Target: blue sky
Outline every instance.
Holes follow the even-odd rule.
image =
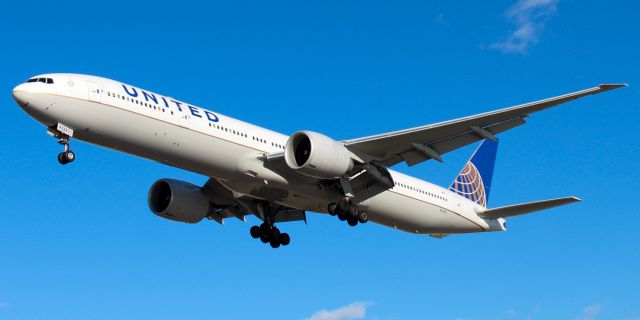
[[[513,0],[503,1],[330,1],[136,2],[13,1],[4,3],[0,19],[2,55],[0,81],[4,133],[0,174],[0,319],[253,319],[257,317],[291,319],[640,319],[640,261],[637,163],[640,158],[639,108],[640,63],[638,5],[631,2]],[[351,228],[329,216],[312,215],[308,225],[293,223],[280,226],[293,236],[292,246],[275,251],[250,238],[248,230],[257,220],[187,225],[160,219],[147,210],[146,193],[156,178],[169,177],[203,184],[205,177],[79,142],[73,144],[78,160],[62,168],[55,159],[60,148],[41,125],[17,108],[9,91],[32,75],[49,72],[87,73],[117,79],[288,134],[303,129],[320,131],[340,140],[441,121],[582,89],[606,82],[629,82],[630,87],[577,101],[530,117],[526,125],[502,135],[489,205],[496,206],[568,195],[583,197],[582,203],[509,220],[509,232],[453,236],[442,240],[403,233],[372,224]],[[428,163],[398,170],[447,186],[473,150],[471,146],[445,156],[445,163]]]

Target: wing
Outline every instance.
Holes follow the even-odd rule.
[[[625,86],[627,84],[603,84],[592,88],[551,98],[471,116],[429,125],[361,138],[345,141],[345,145],[354,153],[370,158],[386,166],[392,166],[403,161],[411,166],[430,159],[442,160],[441,155],[485,138],[495,141],[495,135],[525,123],[525,118],[531,114],[540,111],[586,96],[600,93]]]

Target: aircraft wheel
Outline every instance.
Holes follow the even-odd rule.
[[[74,152],[71,150],[67,150],[62,153],[67,163],[70,163],[74,161],[76,157]]]
[[[351,217],[351,216],[347,218],[347,221],[350,226],[355,227],[358,223],[358,219],[354,217]]]
[[[270,239],[274,240],[278,240],[281,234],[281,233],[279,229],[274,227],[271,231]]]
[[[270,230],[269,226],[265,223],[264,223],[259,226],[260,231],[259,229],[261,235],[268,235],[270,234]]]
[[[286,246],[290,244],[290,236],[286,233],[282,233],[281,235],[280,233],[279,241],[281,245]]]
[[[345,221],[347,218],[346,214],[342,213],[344,212],[339,211],[337,214],[339,220],[341,221]]]
[[[361,223],[366,223],[368,220],[368,214],[365,212],[360,212],[358,215],[358,221]]]
[[[336,203],[330,203],[328,206],[328,211],[331,216],[335,216],[337,213],[337,207],[338,207]]]
[[[360,213],[360,209],[356,206],[355,205],[351,205],[349,208],[349,214],[354,217],[358,217],[359,213]]]
[[[250,229],[250,233],[252,238],[256,239],[260,237],[260,227],[256,226],[252,226]]]
[[[280,241],[277,240],[279,239],[274,239],[270,241],[270,243],[271,247],[275,249],[276,248],[280,247]]]
[[[64,154],[64,152],[60,152],[62,153],[59,153],[57,158],[59,163],[63,165],[66,165],[68,162],[65,157]]]

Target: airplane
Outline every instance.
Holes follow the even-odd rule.
[[[250,236],[275,248],[291,244],[290,236],[276,227],[277,222],[306,221],[306,212],[329,214],[353,226],[371,221],[397,230],[440,238],[462,233],[505,231],[507,218],[581,201],[575,197],[566,197],[492,208],[488,204],[498,144],[496,135],[524,124],[529,115],[576,99],[622,87],[627,84],[605,84],[568,94],[453,120],[359,138],[338,141],[320,133],[303,130],[289,136],[254,125],[166,96],[103,77],[65,73],[36,75],[12,89],[14,100],[29,115],[47,127],[47,133],[57,139],[64,149],[57,156],[62,165],[75,161],[76,156],[69,146],[72,138],[204,175],[210,178],[203,186],[168,178],[159,179],[150,188],[147,199],[150,210],[161,218],[188,223],[197,223],[206,218],[222,224],[228,217],[246,221],[246,215],[254,215],[263,223],[250,227]],[[411,167],[431,159],[442,163],[444,154],[479,141],[479,146],[451,184],[446,188],[391,170],[393,166],[403,162]]]

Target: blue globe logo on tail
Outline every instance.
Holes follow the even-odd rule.
[[[492,177],[496,158],[498,141],[484,140],[483,141],[449,187],[449,190],[455,192],[464,197],[484,207],[487,206]]]
[[[449,189],[478,204],[486,208],[487,198],[482,178],[478,170],[472,162],[468,162],[453,182]]]

